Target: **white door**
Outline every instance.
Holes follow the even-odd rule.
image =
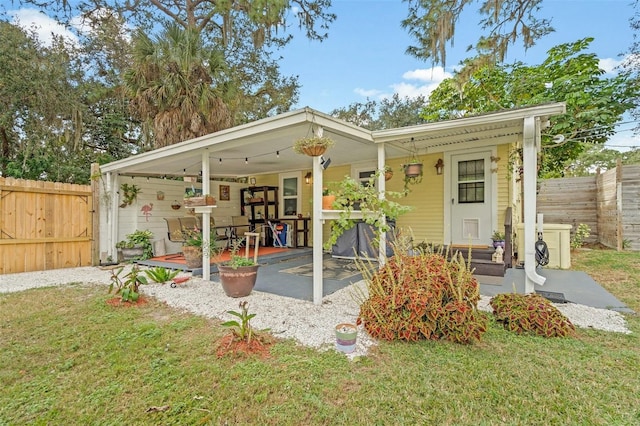
[[[451,244],[458,245],[488,245],[492,234],[492,212],[491,151],[470,154],[452,155],[451,160],[452,165],[451,170]]]

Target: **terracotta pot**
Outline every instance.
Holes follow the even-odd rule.
[[[216,205],[216,201],[215,197],[211,196],[206,196],[205,198],[205,202],[207,206],[211,206]]]
[[[393,176],[393,172],[391,171],[386,171],[385,174],[385,181],[389,181],[392,177]]]
[[[322,199],[322,209],[325,210],[332,210],[333,208],[333,202],[335,201],[336,197],[335,195],[324,195]]]
[[[423,164],[421,163],[411,163],[404,166],[405,175],[408,177],[417,177],[421,175]]]
[[[326,150],[326,146],[317,145],[316,146],[306,147],[302,149],[305,154],[309,156],[319,156],[323,154]]]
[[[182,252],[184,256],[187,267],[191,269],[198,268],[202,268],[202,251],[200,247],[190,246],[182,246]]]
[[[259,265],[247,266],[241,266],[234,269],[232,266],[218,265],[219,276],[223,290],[227,296],[236,298],[248,296],[253,289],[257,278],[257,273]]]

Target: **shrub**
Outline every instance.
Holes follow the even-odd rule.
[[[490,302],[496,320],[504,325],[505,329],[521,334],[528,333],[546,337],[557,337],[574,336],[576,327],[562,313],[545,298],[535,293],[525,295],[512,293],[513,294],[500,294],[492,298]]]
[[[388,260],[382,269],[368,274],[366,268],[361,268],[368,287],[368,294],[361,303],[358,324],[363,324],[368,333],[373,337],[388,340],[399,340],[416,341],[422,339],[438,340],[443,339],[460,343],[469,343],[480,340],[487,327],[487,317],[476,309],[479,298],[479,285],[460,254],[448,260],[442,254],[432,253],[421,253],[417,256],[410,256],[396,249],[396,255]]]
[[[570,247],[573,249],[577,249],[583,246],[584,242],[590,235],[591,230],[589,226],[581,222],[577,227],[577,228],[570,241]]]

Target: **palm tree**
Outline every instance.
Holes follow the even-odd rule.
[[[131,104],[133,113],[144,122],[151,125],[156,148],[169,145],[227,128],[231,126],[231,115],[221,96],[220,81],[226,67],[222,53],[204,46],[199,32],[194,29],[184,29],[174,25],[170,25],[153,41],[141,31],[137,34],[134,45],[133,67],[125,75],[125,85],[132,99]]]

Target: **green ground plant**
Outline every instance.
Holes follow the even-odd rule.
[[[140,293],[139,290],[140,285],[149,283],[137,264],[134,264],[129,272],[122,277],[120,276],[125,268],[123,267],[111,270],[110,284],[108,291],[110,293],[115,290],[116,295],[120,294],[123,302],[137,302]]]
[[[257,314],[249,314],[248,309],[248,301],[241,301],[239,304],[240,312],[234,311],[226,311],[230,314],[238,318],[238,320],[232,320],[222,323],[222,326],[229,327],[231,328],[235,337],[240,340],[250,343],[253,335],[253,330],[250,322]]]
[[[157,283],[165,283],[170,281],[178,275],[180,271],[178,270],[173,270],[159,266],[159,267],[150,268],[144,271],[144,272],[148,278]]]
[[[359,267],[367,284],[367,294],[361,300],[358,324],[362,323],[371,336],[379,339],[417,341],[422,339],[435,340],[443,339],[458,343],[469,343],[480,341],[482,335],[486,332],[488,320],[485,314],[477,310],[477,304],[480,298],[478,282],[473,276],[461,254],[454,255],[448,260],[447,254],[423,252],[419,251],[414,255],[408,255],[406,250],[396,250],[396,254],[387,260],[383,267],[371,273],[368,267]]]
[[[512,293],[510,294],[500,294],[493,297],[490,302],[496,320],[508,330],[519,334],[530,333],[544,337],[564,337],[575,336],[575,328],[571,321],[558,310],[553,304],[543,297],[534,293],[525,295]]]

